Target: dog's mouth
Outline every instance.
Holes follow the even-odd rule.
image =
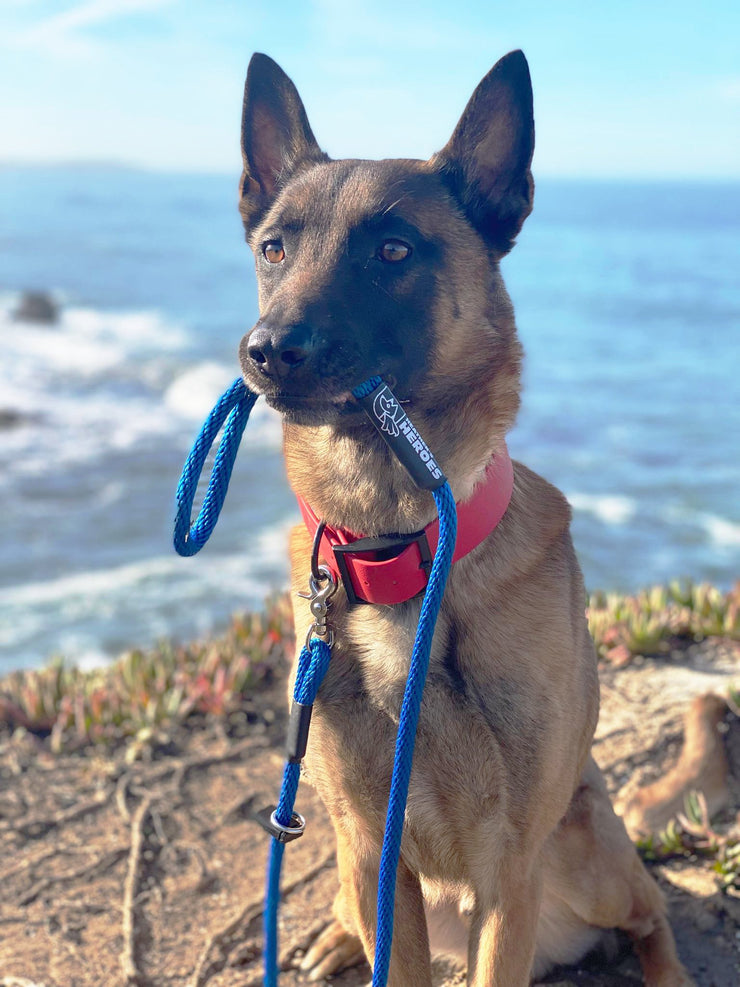
[[[363,412],[350,390],[346,390],[333,396],[323,394],[307,395],[277,391],[265,394],[265,398],[269,406],[278,411],[285,420],[296,424],[315,425],[332,424]]]
[[[345,378],[332,381],[315,379],[306,387],[300,386],[289,388],[263,375],[245,373],[244,378],[248,386],[263,395],[268,405],[279,413],[285,421],[296,424],[314,426],[339,424],[351,426],[354,420],[364,420],[364,411],[350,389],[361,383],[362,377],[351,381]],[[396,387],[397,379],[392,373],[384,372],[382,378],[392,390]],[[410,396],[404,395],[398,398],[402,404],[409,404]]]

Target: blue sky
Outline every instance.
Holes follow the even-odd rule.
[[[476,83],[501,54],[518,46],[526,52],[533,75],[537,129],[536,174],[598,177],[740,179],[740,4],[735,0],[610,0],[550,0],[390,2],[235,0],[0,0],[0,161],[108,160],[153,168],[237,173],[239,166],[238,132],[244,74],[252,50],[271,54],[297,83],[319,142],[334,156],[376,157],[399,156],[425,157],[444,144]]]

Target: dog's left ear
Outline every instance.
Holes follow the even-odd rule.
[[[514,239],[532,208],[534,185],[530,168],[534,147],[534,128],[532,87],[526,58],[521,51],[514,51],[500,59],[475,90],[448,144],[432,160],[432,164],[440,169],[474,225],[502,255],[511,249]]]
[[[320,150],[312,131],[302,102],[293,82],[272,59],[262,53],[255,53],[250,60],[244,93],[241,139],[243,170],[240,182],[240,210],[247,230],[255,224],[274,198],[281,184],[305,161],[326,161],[328,156]]]

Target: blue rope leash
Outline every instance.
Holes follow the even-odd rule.
[[[264,987],[278,987],[278,935],[277,924],[280,895],[280,875],[285,844],[273,837],[269,853],[263,922],[264,939],[263,943]],[[294,701],[304,706],[312,706],[329,664],[330,650],[328,644],[319,638],[313,637],[310,642],[310,647],[304,646],[300,653],[293,695]],[[291,823],[300,774],[300,764],[287,762],[285,766],[279,801],[275,814],[276,822],[287,827]]]
[[[395,889],[402,834],[419,714],[428,667],[433,634],[453,556],[457,527],[456,505],[449,485],[446,481],[443,486],[433,492],[440,520],[439,540],[423,601],[401,711],[396,743],[394,763],[380,866],[377,911],[377,937],[372,987],[385,987],[388,977],[393,933]]]
[[[383,435],[419,485],[432,490],[440,520],[439,539],[422,605],[401,710],[379,875],[377,938],[372,987],[386,987],[393,935],[395,886],[416,733],[434,630],[454,552],[457,524],[455,501],[449,486],[428,450],[421,461],[410,455],[398,434],[408,434],[407,426],[388,428],[385,417],[388,413],[388,400],[396,401],[388,390],[380,412],[366,403],[366,410],[381,434],[391,431],[395,438]],[[203,427],[186,462],[178,485],[174,545],[179,555],[190,556],[198,552],[210,537],[223,505],[241,437],[257,397],[239,377],[219,400]],[[280,875],[285,843],[273,836],[269,855],[264,916],[264,987],[277,987],[278,969],[277,915],[280,895]],[[330,646],[316,636],[300,651],[293,701],[311,707],[329,664]],[[290,827],[300,774],[300,762],[286,763],[279,802],[273,816],[280,827]],[[218,448],[206,495],[196,521],[191,526],[191,513],[198,481],[209,451],[225,420],[224,433]],[[369,399],[383,383],[380,377],[372,377],[352,391],[358,400]],[[399,406],[395,409],[405,418]]]
[[[251,410],[258,396],[247,389],[242,379],[238,377],[220,399],[205,422],[184,466],[176,493],[177,509],[174,530],[174,547],[180,556],[191,556],[197,553],[207,542],[216,524],[224,502],[238,448]],[[217,452],[207,491],[201,509],[195,522],[191,528],[191,511],[199,479],[208,453],[228,414],[229,415]]]

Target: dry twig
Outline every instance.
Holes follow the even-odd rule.
[[[145,976],[138,966],[136,954],[136,897],[142,869],[143,851],[146,840],[144,829],[146,821],[150,813],[154,797],[151,793],[143,799],[132,818],[131,827],[131,840],[127,873],[124,885],[122,927],[124,944],[121,954],[121,963],[125,984],[129,987],[144,987],[147,981]]]

